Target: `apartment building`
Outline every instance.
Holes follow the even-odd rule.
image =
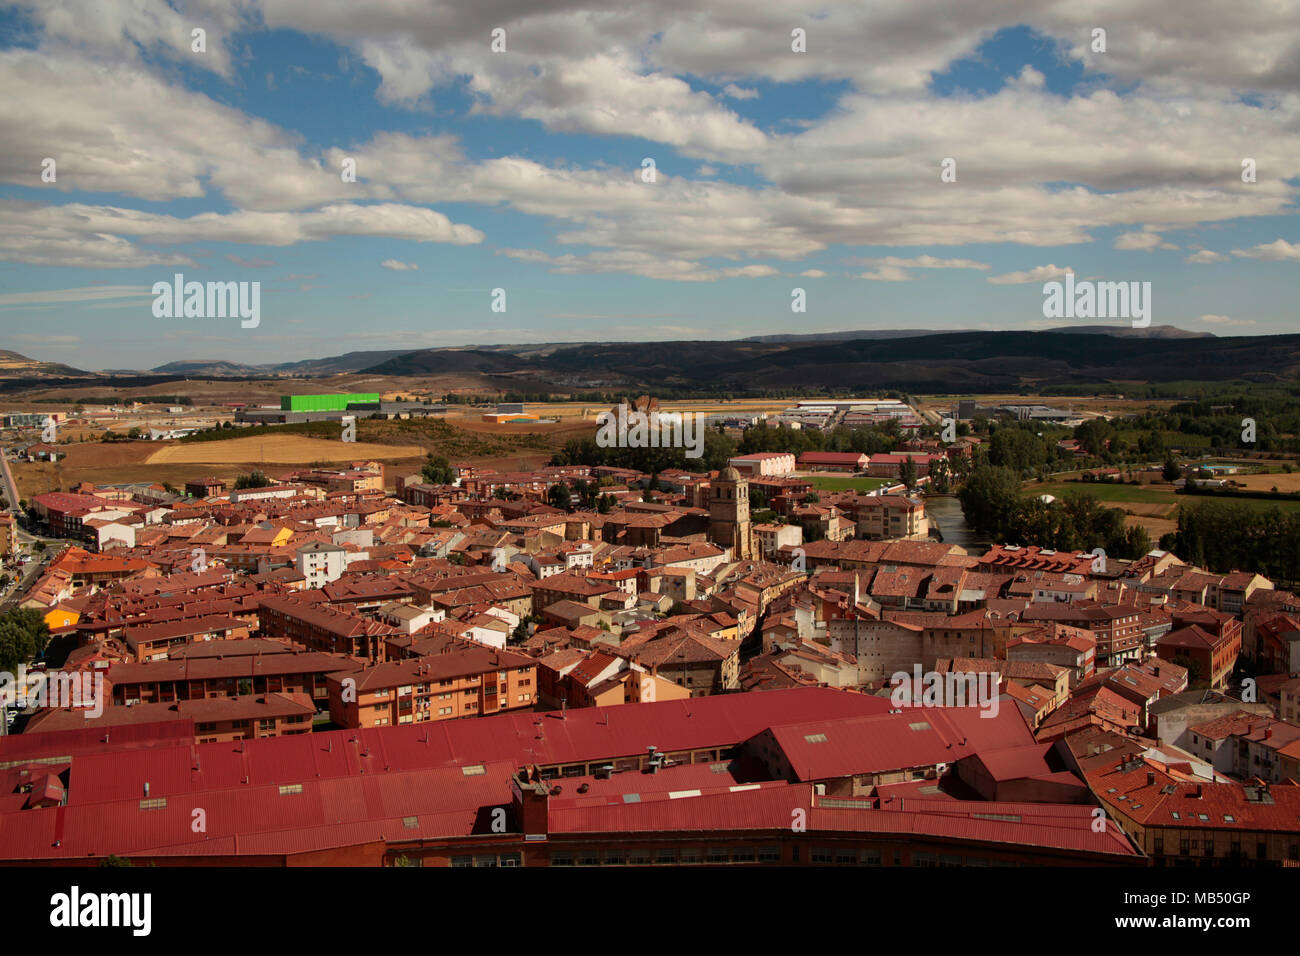
[[[268,597],[263,600],[259,609],[260,632],[264,637],[287,639],[310,649],[381,662],[386,659],[385,639],[404,633],[400,628],[316,601],[294,597]]]
[[[490,648],[467,641],[446,641],[439,652],[375,665],[353,674],[332,674],[328,676],[330,718],[337,725],[350,728],[368,728],[447,720],[533,708],[537,698],[537,661],[515,652]]]
[[[923,500],[899,495],[881,495],[860,498],[855,506],[857,538],[866,539],[928,539],[930,532],[930,524]]]

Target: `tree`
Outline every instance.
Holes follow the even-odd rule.
[[[1169,455],[1166,459],[1163,467],[1162,476],[1165,481],[1172,482],[1178,479],[1181,475],[1181,469],[1173,456]]]
[[[142,433],[140,427],[133,427],[127,432],[127,437],[132,440],[141,438]]]
[[[240,474],[237,478],[234,485],[234,490],[254,489],[268,487],[271,483],[269,478],[259,469],[249,474]]]
[[[1118,433],[1114,426],[1105,418],[1097,418],[1085,421],[1075,428],[1074,437],[1089,454],[1098,457],[1103,455],[1113,440],[1117,437]]]
[[[999,538],[1003,538],[1013,516],[1021,502],[1020,481],[1017,473],[1008,468],[989,465],[980,465],[975,468],[967,479],[959,493],[959,497],[964,515],[969,525],[977,532]]]
[[[572,497],[569,488],[564,483],[556,483],[548,489],[547,496],[548,502],[553,507],[566,511],[570,510]]]
[[[32,608],[20,608],[0,614],[0,670],[14,672],[19,663],[26,663],[44,650],[50,638],[49,628],[40,612]]]
[[[941,494],[946,494],[951,489],[952,471],[949,459],[946,457],[935,460],[931,465],[929,471],[932,487],[935,492]]]
[[[910,456],[905,458],[900,468],[900,479],[909,491],[915,489],[918,478],[915,464]]]
[[[426,483],[438,485],[448,485],[453,483],[455,479],[454,473],[446,457],[435,457],[430,452],[420,472]]]
[[[989,464],[1010,469],[1020,474],[1030,472],[1047,462],[1046,446],[1041,438],[1032,432],[1019,426],[1009,425],[998,428],[992,437],[989,450]]]

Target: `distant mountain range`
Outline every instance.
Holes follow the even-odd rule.
[[[1109,325],[1039,331],[967,332],[883,330],[756,337],[722,341],[619,342],[363,351],[327,358],[255,366],[221,360],[173,362],[148,371],[119,374],[156,380],[205,379],[321,378],[354,374],[399,378],[454,377],[456,385],[528,392],[673,388],[744,390],[810,387],[900,389],[923,392],[990,392],[1048,385],[1201,380],[1296,381],[1300,376],[1300,335],[1221,337],[1163,326],[1137,330]],[[77,379],[121,382],[119,375],[86,372],[54,363],[42,363],[13,352],[0,352],[0,388],[55,386]]]
[[[891,329],[887,330],[862,330],[799,334],[778,334],[747,337],[741,341],[766,342],[785,342],[840,341],[906,338],[950,334],[947,330],[925,329]],[[1055,327],[1038,331],[1084,334],[1110,335],[1129,338],[1213,338],[1215,334],[1208,332],[1194,332],[1167,325],[1134,328],[1129,326],[1113,326],[1092,325],[1084,326]]]
[[[945,332],[887,338],[760,340],[581,344],[556,348],[541,356],[469,349],[431,349],[412,352],[364,370],[368,375],[421,376],[476,371],[495,379],[494,385],[523,391],[580,386],[715,388],[734,390],[823,386],[841,388],[894,388],[918,391],[993,391],[1048,384],[1241,379],[1260,381],[1294,380],[1300,370],[1300,336],[1231,337],[1161,335],[1144,337],[1117,335],[1109,327],[1103,332]]]

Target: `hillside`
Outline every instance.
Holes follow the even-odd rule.
[[[1218,337],[1133,337],[1085,332],[951,332],[890,339],[877,338],[830,342],[696,341],[585,344],[520,355],[475,350],[429,349],[407,354],[365,371],[394,376],[474,371],[487,376],[506,376],[514,387],[544,390],[586,375],[624,386],[745,389],[821,386],[840,388],[893,388],[920,391],[998,391],[1045,385],[1117,382],[1243,379],[1262,382],[1295,379],[1300,368],[1300,336]]]
[[[59,363],[45,362],[35,360],[14,351],[0,350],[0,378],[28,378],[40,376],[77,377],[94,378],[94,373],[89,372]]]

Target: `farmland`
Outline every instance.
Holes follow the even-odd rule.
[[[420,457],[424,452],[423,447],[414,445],[389,445],[364,442],[347,442],[290,434],[246,437],[234,437],[224,441],[193,443],[169,443],[155,451],[145,462],[150,465],[220,463],[233,461],[301,465],[322,462],[334,463],[368,459],[383,460]]]

